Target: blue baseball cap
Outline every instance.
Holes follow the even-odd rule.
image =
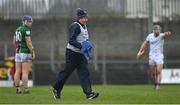
[[[31,16],[25,15],[27,16],[23,16],[22,19],[23,22],[33,22],[33,20],[32,16]]]

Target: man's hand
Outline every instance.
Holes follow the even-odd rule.
[[[171,32],[169,30],[168,32],[164,32],[165,38],[167,38],[171,36]]]
[[[144,51],[139,51],[137,54],[136,58],[139,59],[143,56],[145,51],[143,50]]]

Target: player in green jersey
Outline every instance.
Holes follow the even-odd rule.
[[[30,16],[23,16],[22,21],[22,26],[19,26],[16,30],[15,34],[13,38],[13,43],[16,47],[15,61],[16,65],[16,70],[14,78],[14,80],[16,88],[16,92],[17,94],[21,93],[20,82],[20,78],[22,75],[22,79],[24,90],[23,92],[25,93],[29,93],[28,84],[28,78],[30,67],[33,59],[34,61],[35,57],[35,54],[31,39],[31,28],[33,21],[32,17]]]

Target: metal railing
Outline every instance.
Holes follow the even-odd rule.
[[[115,16],[129,18],[149,18],[149,12],[152,11],[153,19],[154,22],[166,20],[166,19],[171,20],[178,20],[180,17],[180,1],[178,0],[0,0],[0,17],[4,19],[17,19],[26,14],[31,15],[35,18],[37,19],[58,18],[67,17],[71,17],[75,15],[75,12],[76,8],[83,8],[87,10],[88,10],[89,16],[108,16]],[[153,3],[150,6],[149,3]]]
[[[127,65],[127,68],[136,69],[146,69],[145,67],[141,68],[141,64],[142,65],[146,66],[148,63],[148,54],[146,54],[145,58],[141,60],[136,60],[136,54],[138,49],[140,45],[140,43],[130,43],[114,42],[106,44],[105,42],[100,42],[94,46],[92,54],[93,59],[89,62],[91,66],[95,72],[101,72],[102,82],[103,84],[107,84],[107,70],[114,66],[112,65],[121,65],[121,66],[118,66],[119,71],[121,69],[122,64],[123,66]],[[51,44],[43,42],[37,42],[39,43],[34,43],[35,48],[39,48],[40,49],[36,49],[37,57],[37,59],[33,62],[36,66],[41,65],[47,66],[53,72],[57,72],[57,69],[58,71],[60,66],[61,70],[65,62],[64,59],[65,48],[63,47],[56,47],[56,48],[53,46],[63,45],[59,43],[57,43]],[[11,44],[9,43],[0,43],[0,48],[1,56],[0,54],[1,61],[0,59],[0,64],[2,64],[4,63],[4,59],[9,56],[13,56],[14,54],[14,52]],[[180,59],[174,59],[165,57],[165,67],[168,68],[177,68],[177,67],[180,63]],[[169,42],[165,44],[165,54],[166,57],[169,53],[170,55],[169,49],[166,47],[173,46],[174,46],[175,50],[180,44],[179,42],[173,42],[169,43]],[[125,50],[127,49],[122,50],[117,48],[113,48],[111,47],[115,45],[118,45],[119,47],[120,48],[124,46],[129,47],[131,48],[132,46],[137,45],[137,50],[131,49]],[[112,52],[116,52],[120,55],[118,56],[125,56],[122,59],[117,57],[116,53],[110,53]],[[103,43],[104,45],[104,47],[99,47],[97,46],[102,46]],[[111,67],[107,66],[110,65],[111,65]],[[121,51],[121,53],[118,52]],[[47,48],[44,47],[46,46]],[[130,52],[132,53],[127,53]],[[113,56],[115,55],[116,57]]]

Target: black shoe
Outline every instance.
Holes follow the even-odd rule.
[[[60,92],[55,89],[54,88],[52,92],[53,94],[53,95],[56,100],[60,99]]]
[[[16,94],[21,94],[22,93],[20,87],[16,87]]]
[[[98,97],[99,95],[99,93],[92,92],[91,94],[90,92],[89,96],[88,94],[86,98],[89,99],[94,99]]]

